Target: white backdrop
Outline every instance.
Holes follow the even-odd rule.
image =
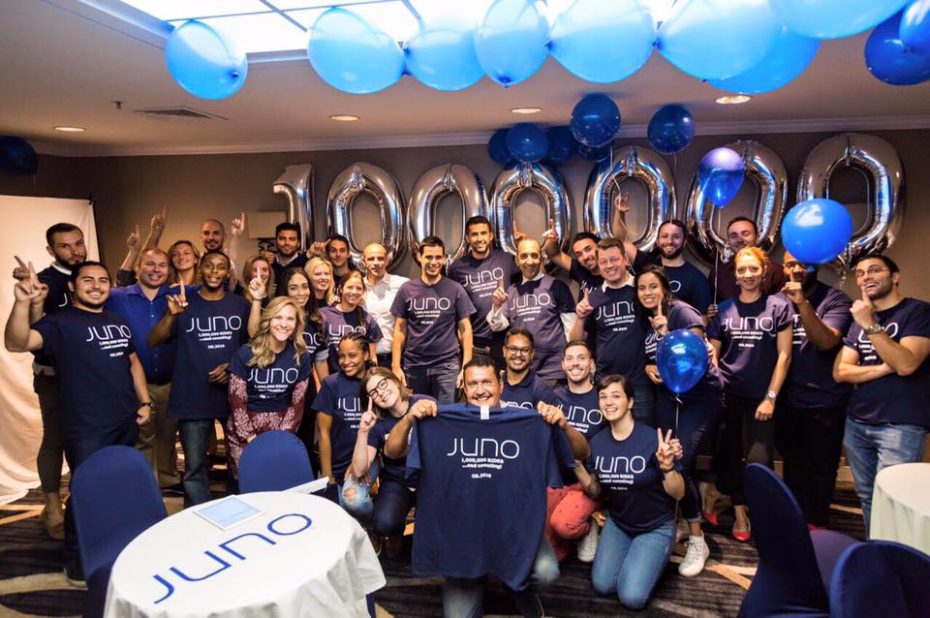
[[[89,259],[97,260],[99,255],[93,209],[88,200],[41,198],[0,195],[0,321],[4,328],[13,303],[13,281],[10,275],[16,264],[13,256],[17,255],[25,261],[32,261],[38,272],[52,263],[46,250],[45,229],[58,222],[74,223],[84,231]],[[32,386],[32,354],[12,354],[0,345],[0,504],[5,504],[21,498],[28,489],[39,485],[36,467],[36,457],[42,435],[42,427],[38,402]]]

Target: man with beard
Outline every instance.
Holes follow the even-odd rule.
[[[298,223],[284,222],[277,225],[275,229],[275,240],[276,252],[271,264],[275,280],[275,296],[287,295],[284,283],[284,275],[289,268],[303,268],[309,259],[300,250],[300,240],[301,230]]]
[[[536,343],[532,370],[552,388],[564,380],[561,361],[566,342],[566,333],[570,331],[575,319],[574,301],[566,284],[543,272],[540,245],[536,240],[525,238],[518,243],[516,261],[521,274],[521,282],[505,288],[506,281],[500,280],[492,296],[492,307],[486,320],[494,332],[503,332],[509,327],[525,329],[531,333]]]
[[[833,368],[833,376],[838,382],[855,384],[846,409],[847,417],[843,442],[863,509],[866,531],[869,531],[871,504],[875,476],[883,468],[900,463],[919,462],[923,457],[930,421],[927,403],[930,399],[930,363],[926,360],[930,352],[930,303],[905,297],[899,291],[900,273],[897,264],[885,255],[866,255],[852,265],[862,297],[854,301],[850,310],[853,321]]]
[[[219,251],[209,251],[201,257],[200,266],[203,282],[197,293],[188,296],[185,287],[181,286],[177,295],[167,295],[167,313],[155,325],[148,335],[148,345],[153,348],[171,340],[175,341],[174,376],[168,403],[168,415],[177,421],[185,462],[183,481],[186,507],[211,500],[208,475],[208,435],[215,430],[215,420],[225,421],[228,415],[227,381],[229,361],[240,346],[248,340],[247,327],[250,305],[243,298],[225,291],[230,265],[229,257]]]
[[[366,246],[363,252],[363,257],[366,270],[365,284],[366,290],[364,308],[376,321],[382,333],[382,337],[377,344],[377,361],[379,366],[389,368],[391,367],[392,344],[395,319],[391,311],[394,300],[401,286],[409,280],[405,277],[388,273],[387,270],[390,264],[387,258],[387,252],[382,244],[375,242]]]
[[[503,343],[503,335],[490,326],[486,318],[492,307],[492,296],[502,281],[506,285],[510,283],[515,271],[514,260],[510,255],[493,247],[493,232],[490,222],[486,217],[480,215],[469,218],[465,226],[465,237],[469,248],[467,253],[453,263],[449,268],[448,276],[463,286],[477,311],[472,320],[474,344],[474,354],[479,354],[489,357],[498,369],[503,369],[504,361],[501,351]]]
[[[679,299],[691,305],[703,314],[707,311],[712,299],[710,286],[706,277],[700,270],[685,260],[683,254],[686,237],[686,228],[682,221],[675,219],[670,219],[660,224],[656,245],[659,259],[667,274],[670,286],[670,291]]]
[[[535,410],[541,402],[549,405],[558,406],[560,402],[549,387],[536,374],[531,368],[534,360],[534,336],[526,329],[514,328],[508,331],[505,339],[504,354],[506,365],[500,404],[503,407],[516,407]]]
[[[60,540],[64,538],[64,518],[60,492],[61,474],[64,452],[64,439],[62,421],[62,401],[52,359],[47,353],[36,353],[33,364],[34,389],[38,397],[43,429],[43,434],[37,457],[37,468],[45,504],[41,518],[51,539]],[[33,322],[44,315],[49,316],[70,305],[70,293],[68,283],[72,270],[86,260],[87,253],[83,232],[77,227],[68,223],[57,223],[46,230],[47,251],[53,259],[52,264],[37,274],[38,281],[49,290],[43,301],[33,307],[31,318]],[[17,257],[18,266],[13,271],[14,278],[20,281],[30,278],[29,267]]]
[[[103,309],[112,283],[105,267],[97,262],[85,261],[74,265],[68,284],[72,297],[72,305],[41,319],[30,327],[30,315],[33,306],[42,302],[49,290],[29,267],[27,278],[18,281],[14,289],[15,301],[5,331],[5,345],[10,352],[43,351],[53,360],[61,392],[65,455],[71,469],[75,470],[93,453],[109,445],[134,445],[137,435],[137,426],[148,422],[152,404],[148,395],[144,371],[135,352],[130,329],[120,317]],[[72,505],[65,512],[65,572],[69,582],[78,587],[84,587]]]
[[[708,307],[707,314],[710,318],[716,313],[718,304],[727,299],[737,296],[739,292],[735,270],[735,260],[729,258],[725,263],[718,254],[707,276],[712,292],[712,304]],[[730,252],[734,255],[744,248],[757,246],[759,242],[758,230],[754,221],[746,217],[739,216],[730,220],[727,226],[727,242]],[[762,290],[762,294],[774,294],[781,290],[785,283],[783,265],[767,257],[769,263],[765,273]]]
[[[168,273],[168,255],[160,249],[152,248],[143,252],[137,268],[136,284],[113,289],[104,307],[123,318],[130,327],[138,356],[145,371],[148,390],[153,402],[153,422],[140,428],[137,446],[152,466],[160,487],[165,488],[179,485],[181,480],[177,467],[176,437],[178,424],[168,416],[168,397],[170,392],[174,360],[174,344],[150,348],[147,341],[148,334],[152,328],[167,312],[167,297],[173,290],[167,285]]]

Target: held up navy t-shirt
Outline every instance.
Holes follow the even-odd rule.
[[[566,344],[565,330],[561,318],[562,313],[575,313],[575,302],[568,287],[561,281],[549,275],[545,275],[540,279],[520,283],[509,287],[505,310],[511,328],[523,328],[532,333],[534,338],[534,358],[533,367],[537,374],[544,379],[560,379],[565,377],[561,367],[561,361]]]
[[[476,309],[476,315],[472,316],[473,337],[477,340],[498,340],[503,336],[492,331],[486,320],[486,316],[493,306],[492,296],[500,280],[507,286],[513,280],[516,269],[513,256],[497,249],[491,249],[487,257],[479,261],[468,252],[449,267],[448,277],[462,285]]]
[[[60,382],[66,435],[78,437],[109,432],[135,420],[139,402],[135,393],[130,367],[130,356],[135,350],[129,325],[120,317],[109,311],[94,313],[69,306],[41,319],[31,326],[43,337],[43,351],[54,359],[56,372]]]
[[[402,366],[405,370],[413,368],[438,365],[459,359],[460,346],[457,334],[457,322],[474,314],[476,310],[463,287],[447,277],[443,277],[434,285],[428,285],[420,279],[413,279],[403,284],[398,292],[391,309],[393,316],[406,319],[406,339],[402,356]]]
[[[376,449],[381,460],[381,465],[379,477],[411,488],[415,487],[417,483],[416,474],[408,478],[406,474],[406,455],[399,458],[389,458],[384,453],[384,446],[391,432],[402,417],[387,415],[379,419],[375,426],[370,431],[368,437],[368,445]],[[424,399],[435,401],[430,396],[415,394],[409,399],[409,406],[413,406],[418,401]]]
[[[345,472],[351,462],[361,417],[360,380],[345,376],[341,371],[330,375],[322,381],[319,393],[316,396],[311,407],[315,411],[329,415],[332,419],[330,432],[332,468],[334,478],[338,483],[342,483]]]
[[[309,378],[312,370],[312,357],[305,352],[297,363],[294,344],[288,343],[282,352],[276,355],[273,363],[267,367],[249,366],[249,362],[254,355],[250,343],[241,346],[230,363],[229,373],[241,378],[247,383],[247,409],[251,412],[275,412],[284,410],[290,406],[292,393],[295,385]]]
[[[328,306],[320,309],[323,319],[323,333],[329,351],[328,364],[330,373],[339,372],[338,357],[338,345],[342,337],[349,333],[356,332],[366,337],[370,343],[376,343],[382,339],[382,332],[375,319],[364,310],[364,325],[359,322],[358,311],[344,312],[333,306]]]
[[[619,288],[596,289],[591,293],[589,299],[594,311],[585,318],[585,332],[594,337],[597,374],[598,378],[614,373],[623,374],[635,385],[650,384],[644,372],[646,361],[643,343],[645,338],[647,325],[637,312],[635,302],[636,291],[630,284]]]

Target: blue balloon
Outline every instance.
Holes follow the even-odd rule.
[[[476,55],[473,30],[464,24],[442,24],[435,27],[422,25],[419,33],[409,40],[405,46],[406,66],[409,73],[422,83],[437,90],[446,91],[455,91],[464,89],[478,82],[485,75]]]
[[[474,32],[475,48],[480,65],[490,78],[506,87],[529,79],[543,64],[548,54],[547,43],[549,35],[549,28],[547,20],[530,0],[495,0],[488,9],[483,19]]]
[[[188,92],[203,99],[222,99],[233,95],[244,85],[248,71],[248,64],[245,52],[237,49],[232,42],[226,39],[210,26],[196,20],[189,20],[174,29],[168,37],[165,49],[166,61],[169,72],[177,83]]]
[[[864,51],[866,67],[878,79],[889,84],[900,86],[914,85],[930,79],[930,56],[907,48],[899,37],[900,13],[875,28],[867,40]]]
[[[597,163],[607,159],[611,154],[612,145],[608,143],[607,145],[596,147],[590,147],[583,144],[578,144],[578,155],[585,160]]]
[[[330,86],[338,90],[353,94],[367,94],[379,91],[393,85],[402,77],[405,64],[404,54],[392,36],[370,25],[361,16],[342,8],[331,8],[324,12],[313,25],[308,45],[308,60],[315,71]]]
[[[546,131],[546,135],[549,145],[548,160],[557,164],[564,164],[571,160],[578,150],[578,144],[568,126],[560,126],[551,128]]]
[[[718,207],[722,207],[731,201],[737,194],[742,184],[745,173],[745,165],[740,155],[731,149],[721,146],[710,151],[702,158],[697,171],[698,182],[706,198]]]
[[[776,15],[776,19],[798,34],[821,39],[831,39],[840,38],[863,32],[882,22],[902,8],[909,0],[771,0],[771,5]]]
[[[508,131],[506,137],[507,148],[516,160],[526,163],[532,163],[542,160],[548,152],[549,148],[548,140],[544,132],[536,125],[532,123],[519,123]]]
[[[682,9],[661,25],[658,35],[658,49],[667,60],[684,72],[701,79],[725,79],[743,73],[762,61],[768,52],[780,28],[766,0],[690,0]]]
[[[15,175],[33,175],[37,172],[38,164],[38,158],[36,152],[29,142],[21,138],[13,136],[1,136],[0,141],[0,169]]]
[[[677,394],[685,393],[694,387],[706,374],[709,364],[709,358],[704,339],[687,329],[678,329],[671,332],[660,340],[657,347],[657,367],[663,382],[668,389]]]
[[[694,136],[694,122],[690,113],[685,107],[675,104],[670,104],[662,107],[654,114],[649,123],[647,130],[648,141],[659,152],[665,154],[671,154],[679,152],[690,144]]]
[[[820,40],[798,35],[783,25],[768,53],[763,60],[745,72],[727,79],[709,81],[713,86],[723,90],[745,94],[758,94],[773,91],[791,82],[807,69],[813,60],[819,48]]]
[[[853,234],[853,219],[845,207],[834,200],[818,198],[805,201],[798,204],[789,211],[782,222],[781,235],[783,243],[787,251],[803,264],[824,264],[837,258],[847,246]]]
[[[570,124],[571,130],[575,138],[579,143],[592,148],[596,148],[607,145],[616,137],[621,125],[621,117],[619,108],[613,100],[602,94],[589,94],[582,98],[573,108]]]
[[[899,32],[900,38],[907,48],[925,54],[930,54],[930,0],[916,0],[904,10],[901,20]]]
[[[516,161],[506,145],[506,137],[509,129],[499,129],[491,136],[488,146],[488,154],[492,160],[505,167],[510,167]]]
[[[622,80],[637,72],[651,56],[655,37],[655,23],[651,13],[635,0],[576,0],[559,15],[552,29],[549,45],[551,55],[572,74],[587,81],[599,83],[608,83]]]

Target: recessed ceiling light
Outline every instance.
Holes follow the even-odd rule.
[[[82,127],[72,126],[54,126],[53,129],[57,131],[64,132],[83,132],[87,130]]]
[[[542,108],[536,107],[519,107],[509,110],[515,114],[521,114],[525,115],[538,113],[542,111]]]
[[[356,115],[346,114],[336,114],[328,116],[330,117],[328,118],[334,121],[345,122],[351,122],[356,121],[360,119],[360,117]]]
[[[744,95],[727,95],[716,98],[716,103],[723,105],[732,105],[745,103],[751,100],[751,97]]]

